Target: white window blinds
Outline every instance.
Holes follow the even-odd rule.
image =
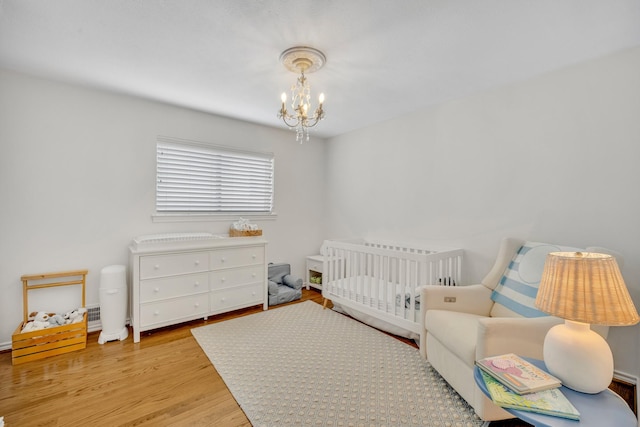
[[[170,142],[159,140],[157,144],[157,173],[156,212],[164,213],[271,213],[273,200],[273,182],[274,160],[272,154],[254,153],[238,151],[221,147]]]

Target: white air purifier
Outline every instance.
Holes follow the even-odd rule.
[[[127,306],[127,296],[126,267],[123,265],[112,265],[102,269],[101,274],[99,294],[100,304],[100,314],[102,329],[98,341],[99,345],[109,341],[122,340],[128,338],[128,330],[126,326]]]

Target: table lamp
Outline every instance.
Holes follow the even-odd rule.
[[[537,308],[551,315],[565,319],[565,323],[555,326],[549,330],[545,338],[543,349],[544,361],[550,373],[560,379],[565,386],[580,392],[593,394],[605,390],[611,383],[613,376],[613,358],[610,348],[603,337],[590,329],[590,324],[613,326],[633,325],[639,322],[640,318],[631,299],[614,257],[608,254],[575,252],[553,252],[548,254],[546,260],[535,303]]]

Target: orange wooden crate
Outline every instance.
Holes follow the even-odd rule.
[[[87,317],[85,312],[83,315],[83,321],[71,324],[63,325],[22,333],[21,331],[28,319],[28,291],[59,286],[80,285],[82,293],[82,307],[85,307],[85,291],[87,270],[77,270],[64,272],[22,276],[23,288],[23,303],[24,319],[12,336],[12,364],[15,365],[77,350],[86,348],[87,334]]]

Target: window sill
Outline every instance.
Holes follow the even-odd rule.
[[[157,214],[151,214],[152,222],[157,223],[182,222],[222,222],[237,221],[240,217],[255,220],[264,221],[277,220],[277,213],[265,214],[253,214],[249,213],[225,214]]]

